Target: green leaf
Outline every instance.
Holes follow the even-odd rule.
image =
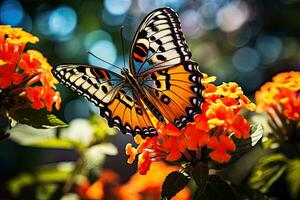
[[[32,185],[34,182],[34,177],[28,173],[22,173],[20,174],[9,182],[8,187],[12,195],[17,196],[19,195],[22,188],[26,186]]]
[[[208,181],[204,191],[202,193],[202,189],[200,188],[198,188],[195,195],[193,199],[198,200],[198,199],[205,200],[214,200],[218,199],[227,200],[234,200],[236,199],[233,191],[229,183],[228,183],[218,176],[216,175],[209,175],[208,177]]]
[[[176,171],[172,172],[166,177],[162,187],[162,190],[161,195],[162,199],[170,199],[174,196],[186,186],[191,178],[187,173],[182,170],[178,171]]]
[[[10,135],[10,139],[14,140],[16,142],[22,145],[32,145],[36,143],[42,142],[48,139],[55,138],[55,134],[56,130],[54,129],[37,129],[27,125],[21,124],[17,124],[16,126],[9,130]]]
[[[289,185],[289,187],[290,193],[293,199],[299,199],[300,195],[300,160],[298,159],[292,159],[294,160],[290,160],[288,164],[287,176],[286,178]]]
[[[30,145],[36,147],[49,148],[57,148],[70,149],[74,148],[74,144],[70,141],[65,139],[61,139],[51,138],[50,139],[42,140],[43,141],[34,142]]]
[[[254,169],[249,181],[249,184],[252,188],[257,189],[264,193],[267,192],[274,182],[279,179],[282,175],[287,169],[288,167],[288,163],[289,159],[287,158],[282,154],[277,153],[275,154],[271,154],[266,156],[262,158]]]
[[[56,184],[45,184],[41,185],[38,185],[36,188],[36,196],[35,194],[36,199],[43,200],[49,200],[50,198],[58,188],[58,185]]]
[[[38,110],[27,108],[22,108],[24,109],[20,109],[13,111],[10,115],[11,117],[20,123],[24,124],[29,125],[35,128],[50,128],[65,127],[68,125],[67,124],[55,116],[56,115],[51,114],[45,110]]]
[[[247,139],[239,139],[233,138],[236,145],[236,149],[232,154],[231,153],[232,157],[230,161],[231,163],[237,160],[243,156],[244,154],[248,152],[255,146],[260,142],[263,136],[263,128],[261,124],[253,124],[255,125],[251,125],[250,133],[251,137]]]
[[[192,172],[192,176],[198,187],[198,192],[201,193],[205,190],[207,184],[208,178],[208,166],[207,164],[202,162],[199,162],[193,167]]]

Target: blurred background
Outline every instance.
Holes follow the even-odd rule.
[[[27,48],[37,49],[42,52],[52,66],[67,63],[79,63],[110,67],[104,63],[89,55],[88,51],[113,64],[123,67],[121,44],[120,27],[124,27],[123,33],[125,42],[125,58],[127,67],[130,46],[138,25],[149,12],[157,8],[168,6],[174,9],[178,14],[182,24],[182,28],[192,53],[192,59],[199,63],[202,72],[217,76],[217,83],[234,81],[241,85],[246,94],[251,98],[259,87],[277,73],[284,71],[299,70],[300,54],[300,0],[294,0],[138,0],[38,0],[1,0],[0,5],[0,24],[8,24],[15,27],[20,27],[38,37],[40,41],[35,46],[29,44]],[[34,170],[38,165],[60,161],[71,161],[77,159],[78,154],[71,150],[37,148],[21,145],[14,139],[0,140],[0,188],[4,188],[5,182],[15,176],[20,172]],[[60,118],[67,122],[77,118],[88,118],[92,112],[98,113],[98,109],[90,103],[63,86],[59,84],[59,89],[63,98],[62,109],[56,113]],[[135,170],[134,165],[128,165],[124,153],[125,144],[132,138],[118,133],[113,140],[119,151],[119,156],[108,156],[104,166],[121,174],[124,182]],[[0,198],[7,193],[4,189],[0,189]],[[24,134],[18,137],[22,139],[28,137]]]

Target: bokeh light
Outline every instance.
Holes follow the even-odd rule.
[[[247,20],[249,16],[249,9],[246,3],[238,1],[233,1],[220,9],[217,15],[217,22],[222,30],[227,32],[231,32],[236,30],[242,26]]]
[[[104,5],[107,11],[114,15],[121,15],[126,13],[129,9],[131,4],[131,0],[105,0],[104,3]]]
[[[101,40],[105,40],[112,41],[111,35],[105,31],[103,30],[96,30],[98,31],[93,31],[87,34],[84,40],[84,46],[86,50],[90,50],[93,45],[98,41]]]
[[[18,1],[14,0],[6,0],[5,2],[4,0],[0,6],[0,21],[1,23],[10,25],[15,26],[20,25],[24,17],[24,12],[22,6]]]
[[[71,7],[67,6],[61,6],[52,11],[52,12],[49,16],[49,22],[48,20],[49,29],[50,33],[54,36],[58,37],[62,37],[66,36],[72,32],[75,28],[77,23],[77,17],[76,13]]]
[[[282,50],[282,43],[280,39],[276,37],[272,36],[261,36],[263,37],[259,37],[256,42],[256,47],[261,56],[262,63],[265,64],[270,64],[276,61],[278,57],[279,57]]]
[[[106,10],[102,10],[104,11],[100,12],[101,17],[103,21],[104,21],[106,25],[111,26],[118,26],[123,25],[124,22],[126,18],[126,15],[124,14],[119,15],[115,15],[111,13]]]
[[[117,58],[117,50],[115,46],[111,41],[107,40],[99,40],[93,44],[89,51],[91,52],[102,59],[113,64],[114,64]],[[113,70],[112,66],[106,63],[105,63],[91,55],[88,56],[88,61],[90,65],[105,67],[105,68]]]
[[[248,47],[244,47],[242,48],[241,48],[235,52],[232,58],[232,63],[233,61],[234,66],[238,71],[243,72],[248,72],[252,71],[258,66],[260,59],[259,55],[258,54],[254,49]]]
[[[199,16],[199,12],[195,11],[197,10],[190,9],[181,13],[180,16],[182,20],[182,28],[185,33],[190,36],[197,34],[199,34],[200,31],[201,33],[201,27],[202,19],[200,14]]]

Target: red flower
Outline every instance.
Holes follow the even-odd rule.
[[[250,137],[250,124],[243,116],[237,113],[242,109],[247,109],[251,110],[255,109],[255,105],[244,95],[240,87],[235,83],[224,83],[220,86],[216,86],[210,83],[215,78],[205,76],[202,83],[206,86],[203,94],[205,101],[202,105],[202,113],[196,116],[194,122],[190,123],[181,131],[176,128],[173,124],[163,125],[159,123],[157,127],[158,136],[151,138],[147,138],[143,140],[140,136],[136,136],[135,140],[139,145],[136,150],[132,145],[127,145],[126,149],[126,153],[129,157],[128,162],[133,163],[134,158],[139,155],[138,167],[141,174],[145,174],[149,170],[151,162],[164,160],[169,161],[189,161],[196,158],[201,161],[202,152],[208,149],[213,150],[209,154],[211,160],[220,163],[228,162],[231,157],[229,153],[235,151],[235,145],[231,137],[238,139],[246,139]]]
[[[232,151],[231,152],[235,150],[235,145],[232,139],[229,137],[225,135],[221,135],[219,139],[219,140],[214,136],[210,138],[208,145],[207,144],[208,148],[210,148],[214,150],[209,154],[213,160],[217,160],[220,163],[228,162],[230,160],[231,156],[231,155],[228,154],[228,151]]]
[[[15,72],[16,66],[13,64],[8,63],[1,66],[0,67],[0,87],[1,89],[5,89],[11,86],[11,84],[17,85],[21,83],[24,77],[24,74],[18,73]]]

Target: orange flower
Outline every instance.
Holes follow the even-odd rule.
[[[259,91],[256,92],[255,96],[257,104],[257,111],[263,111],[272,112],[272,110],[277,110],[283,114],[288,119],[297,121],[300,120],[300,92],[299,94],[300,88],[300,72],[295,72],[287,72],[281,73],[273,77],[272,81],[266,83],[261,87]]]
[[[119,193],[121,194],[122,200],[128,199],[133,200],[142,200],[146,199],[157,200],[161,199],[160,195],[163,182],[165,178],[170,172],[175,171],[179,169],[178,167],[170,166],[167,165],[162,162],[156,162],[151,165],[150,171],[144,176],[137,173],[133,175],[130,179],[128,183],[120,187]],[[171,199],[174,200],[186,200],[191,199],[191,194],[188,188],[184,188]]]
[[[213,160],[217,160],[220,163],[228,162],[230,160],[231,156],[231,155],[228,154],[228,151],[234,151],[235,149],[235,145],[231,138],[227,136],[223,135],[221,135],[218,140],[215,136],[211,137],[207,146],[209,147],[207,148],[215,149],[209,154]]]
[[[121,200],[119,193],[119,188],[120,180],[119,176],[115,172],[108,170],[103,170],[99,177],[99,179],[93,183],[92,184],[86,179],[81,180],[78,186],[77,187],[77,191],[80,196],[82,199],[91,200],[113,199],[117,200],[119,199]]]
[[[191,161],[195,159],[202,160],[200,159],[208,160],[202,156],[208,156],[212,160],[219,163],[228,162],[231,157],[229,153],[235,151],[235,145],[231,137],[238,139],[246,139],[250,137],[250,123],[238,112],[242,109],[254,110],[255,106],[243,93],[242,89],[235,83],[227,83],[217,86],[211,83],[216,78],[204,76],[203,83],[205,87],[203,94],[205,100],[202,106],[202,113],[196,116],[194,122],[188,124],[185,128],[180,131],[172,124],[157,126],[158,136],[151,138],[147,138],[143,140],[140,136],[136,136],[136,140],[139,145],[136,149],[129,144],[126,148],[126,152],[129,157],[128,162],[133,163],[134,158],[139,155],[138,168],[140,174],[144,174],[149,170],[151,162],[164,160],[169,161]]]
[[[7,25],[0,25],[0,87],[3,93],[7,94],[6,98],[27,98],[27,104],[18,105],[14,105],[13,109],[15,109],[19,106],[24,107],[28,105],[36,109],[46,108],[48,111],[52,111],[52,106],[55,105],[56,109],[59,109],[61,101],[60,94],[54,90],[55,88],[54,84],[58,83],[51,73],[51,67],[48,63],[46,58],[39,52],[34,50],[23,51],[27,43],[37,43],[38,38],[24,31],[20,28],[13,28]]]

